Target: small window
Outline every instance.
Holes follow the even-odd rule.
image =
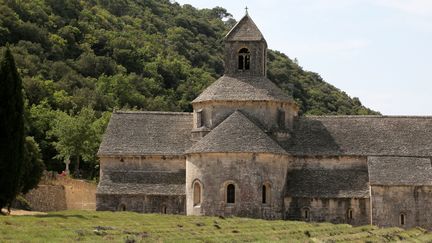
[[[235,203],[235,186],[233,184],[229,184],[227,187],[227,203]]]
[[[401,213],[400,216],[400,225],[402,226],[406,224],[406,215],[403,213]]]
[[[271,199],[270,196],[271,196],[270,192],[271,194],[271,188],[269,184],[263,184],[262,189],[262,202],[263,204],[267,204],[270,203]]]
[[[285,111],[280,109],[279,108],[277,115],[278,113],[278,118],[277,116],[278,121],[278,125],[280,129],[285,129]]]
[[[352,209],[348,209],[347,212],[347,218],[348,220],[352,220],[353,218],[353,210]]]
[[[238,56],[238,69],[241,70],[249,70],[250,68],[250,53],[248,49],[247,48],[243,48],[239,51]]]
[[[194,184],[193,193],[194,206],[199,206],[201,203],[201,186],[197,180]]]
[[[309,220],[310,216],[310,212],[309,208],[303,208],[302,211],[302,218],[305,220]]]
[[[243,55],[239,55],[238,60],[238,68],[239,70],[243,70],[244,64],[244,57]]]
[[[202,115],[202,109],[201,109],[197,111],[196,114],[196,127],[199,128],[203,126]]]
[[[124,204],[120,204],[118,208],[119,211],[126,211],[126,205]]]

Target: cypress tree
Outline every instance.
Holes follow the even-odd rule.
[[[20,192],[20,181],[22,174],[24,159],[24,113],[22,87],[22,82],[16,67],[15,62],[9,47],[7,47],[0,63],[0,209],[7,206],[9,211],[11,203]]]

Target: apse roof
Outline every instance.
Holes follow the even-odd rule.
[[[229,153],[236,152],[269,153],[286,154],[286,151],[280,147],[277,143],[255,124],[239,111],[236,111],[232,114],[208,134],[192,146],[186,153],[208,153],[225,152]]]

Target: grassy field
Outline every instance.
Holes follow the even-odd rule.
[[[290,221],[273,221],[239,218],[197,217],[173,215],[141,214],[126,212],[100,212],[78,211],[63,211],[44,215],[24,216],[0,216],[0,242],[101,242],[105,241],[114,242],[243,242],[355,242],[395,242],[399,241],[418,242],[432,242],[432,234],[418,228],[407,230],[396,228],[379,228],[372,226],[353,227],[349,225],[322,223],[310,223]]]

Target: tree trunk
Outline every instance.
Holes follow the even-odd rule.
[[[75,171],[75,176],[79,177],[80,175],[79,171],[80,161],[80,156],[78,155],[77,157]]]

